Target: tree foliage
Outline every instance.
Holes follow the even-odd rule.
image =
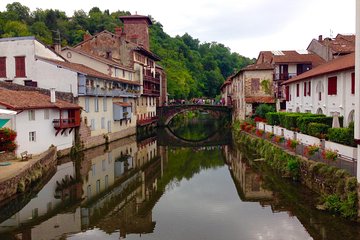
[[[168,84],[168,90],[170,98],[174,98],[213,97],[219,94],[219,88],[226,78],[241,68],[251,63],[252,60],[233,52],[227,47],[220,43],[215,42],[207,43],[203,43],[186,33],[182,36],[171,37],[163,31],[163,26],[152,18],[154,24],[150,28],[150,34],[151,50],[156,54],[160,56],[162,60],[160,63],[164,68],[167,74]],[[84,33],[88,32],[91,34],[95,34],[104,30],[114,32],[114,28],[122,25],[119,16],[130,15],[128,11],[118,11],[110,13],[108,10],[103,11],[97,7],[90,8],[89,14],[82,10],[74,11],[73,16],[69,17],[63,11],[51,9],[44,10],[39,8],[31,12],[28,7],[22,5],[17,1],[6,6],[6,11],[0,13],[0,37],[13,37],[33,35],[46,44],[51,44],[59,38],[60,33],[62,45],[74,45],[82,41]]]

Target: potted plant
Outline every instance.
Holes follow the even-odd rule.
[[[319,145],[314,144],[312,145],[306,146],[304,150],[306,156],[313,156],[315,153],[319,151],[320,147]]]
[[[329,149],[325,149],[322,153],[322,157],[327,160],[330,160],[335,161],[337,159],[338,155],[338,151]]]
[[[297,140],[289,139],[288,138],[286,145],[288,148],[294,150],[299,143]]]

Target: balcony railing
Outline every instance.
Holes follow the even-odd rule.
[[[297,76],[297,74],[295,73],[275,73],[274,75],[274,79],[275,81],[280,80],[287,80],[292,78],[293,77]]]
[[[154,78],[153,76],[145,75],[144,76],[144,81],[148,81],[156,84],[160,84],[160,79],[158,78]]]
[[[71,128],[80,126],[80,123],[77,122],[75,118],[69,118],[65,119],[55,119],[53,120],[54,128],[59,129]]]
[[[160,95],[160,91],[155,89],[143,89],[143,93],[146,94],[159,96]]]
[[[141,92],[139,90],[127,89],[116,88],[108,89],[110,88],[91,87],[83,87],[79,86],[79,95],[101,96],[113,97],[120,96],[130,96],[137,95]]]
[[[137,125],[144,126],[142,125],[147,125],[152,123],[158,121],[158,117],[156,116],[154,117],[142,119],[138,119],[137,121]]]

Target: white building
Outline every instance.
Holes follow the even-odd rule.
[[[350,54],[345,56],[337,58],[313,69],[289,80],[284,82],[286,86],[286,110],[289,112],[302,112],[321,113],[331,117],[334,113],[338,113],[340,116],[344,116],[344,124],[346,127],[349,123],[354,121],[354,114],[356,98],[355,97],[355,54]]]
[[[19,157],[21,152],[27,151],[32,154],[39,154],[46,151],[52,145],[56,146],[58,150],[68,149],[72,147],[74,140],[75,128],[80,126],[80,108],[78,105],[55,99],[37,92],[27,91],[15,91],[4,89],[0,89],[0,108],[17,111],[17,114],[12,116],[10,120],[5,126],[17,131],[17,136],[16,141],[18,145],[16,153]]]

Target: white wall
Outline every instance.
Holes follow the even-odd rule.
[[[28,109],[16,115],[15,120],[15,125],[14,129],[17,133],[16,141],[18,145],[16,152],[19,157],[20,153],[24,151],[28,151],[28,153],[35,154],[39,154],[45,151],[52,145],[56,146],[57,150],[61,150],[69,148],[72,146],[74,139],[74,135],[75,131],[73,131],[69,134],[69,129],[66,130],[66,134],[61,135],[61,131],[56,137],[55,135],[56,131],[53,125],[53,119],[59,119],[59,110],[55,109],[49,109],[49,119],[44,119],[44,109],[35,110],[35,121],[29,121],[29,116]],[[36,132],[36,142],[29,142],[29,133],[34,131]],[[65,112],[62,118],[66,118]]]

